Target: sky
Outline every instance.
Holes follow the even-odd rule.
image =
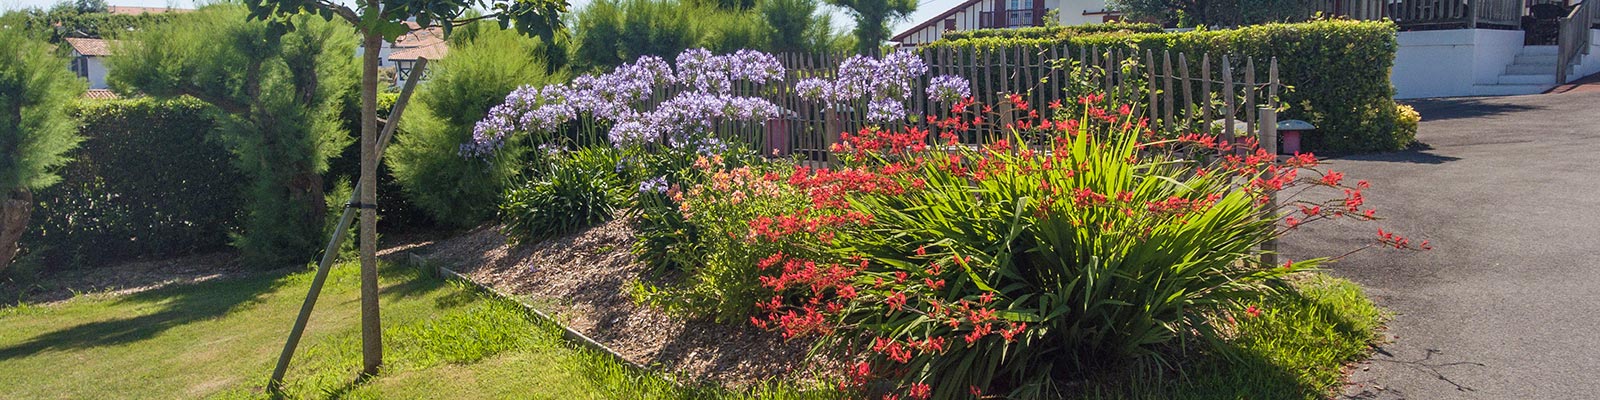
[[[919,0],[918,11],[907,20],[894,24],[893,32],[897,34],[904,30],[959,4],[962,0]],[[118,6],[194,8],[196,3],[205,4],[205,0],[198,1],[194,0],[107,0],[108,4]],[[0,11],[5,11],[35,7],[42,8],[48,8],[60,0],[0,0]],[[848,16],[837,8],[829,6],[823,6],[835,13],[835,24],[843,29],[847,29],[853,25]],[[572,10],[577,10],[594,0],[569,0],[572,5]]]

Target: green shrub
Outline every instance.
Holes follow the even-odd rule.
[[[325,177],[329,160],[350,143],[351,135],[343,130],[339,114],[343,92],[355,86],[348,83],[355,78],[355,38],[337,24],[308,15],[297,16],[293,32],[281,33],[264,21],[250,21],[242,5],[218,4],[176,17],[172,23],[149,27],[113,46],[114,56],[109,58],[111,86],[125,92],[139,91],[159,98],[194,97],[215,107],[219,138],[234,152],[236,165],[248,178],[245,218],[232,243],[239,248],[246,263],[258,267],[273,268],[310,261],[324,247]]]
[[[237,228],[241,211],[242,175],[231,163],[232,153],[212,136],[214,126],[208,105],[188,98],[163,101],[143,97],[138,99],[82,102],[73,112],[83,120],[79,130],[86,141],[69,155],[75,159],[62,169],[63,183],[38,193],[37,225],[24,242],[54,264],[62,263],[89,266],[129,258],[171,256],[217,249],[227,244],[227,234]]]
[[[552,155],[550,166],[522,185],[507,190],[500,204],[500,215],[506,235],[519,241],[530,242],[571,232],[609,220],[626,199],[626,191],[616,172],[618,157],[614,149],[602,148],[587,148],[573,153]]]
[[[1000,38],[1062,39],[1077,36],[1102,33],[1157,33],[1165,31],[1160,25],[1151,23],[1137,23],[1113,22],[1111,23],[1048,27],[1031,27],[996,29],[982,29],[948,32],[942,36],[942,40],[951,41],[993,37]]]
[[[1422,116],[1412,106],[1401,104],[1396,104],[1396,112],[1397,116],[1396,125],[1396,140],[1402,143],[1407,144],[1414,142]]]
[[[67,61],[51,54],[51,46],[39,41],[27,39],[15,30],[0,27],[0,272],[4,271],[17,251],[17,246],[29,223],[34,201],[33,191],[49,187],[61,179],[54,171],[69,160],[66,153],[82,139],[74,130],[75,119],[67,113],[68,106],[85,90],[86,84],[65,68]]]
[[[1192,60],[1202,54],[1211,54],[1214,63],[1219,55],[1254,56],[1257,78],[1265,78],[1271,57],[1278,59],[1281,81],[1291,89],[1279,94],[1285,109],[1279,119],[1303,119],[1317,126],[1322,143],[1308,143],[1314,150],[1337,153],[1383,151],[1405,148],[1410,142],[1395,125],[1397,121],[1389,75],[1397,49],[1396,28],[1392,22],[1372,21],[1323,20],[1296,24],[1268,24],[1225,30],[1172,33],[1111,33],[1042,39],[989,37],[958,40],[943,40],[924,47],[924,51],[985,51],[1021,49],[1023,57],[1042,57],[1041,50],[1059,46],[1072,55],[1089,48],[1135,50],[1142,55],[1146,50],[1179,52],[1191,55],[1192,75],[1198,76],[1199,64]],[[990,62],[985,58],[968,62]]]
[[[523,85],[539,85],[562,80],[561,75],[548,75],[536,39],[527,38],[509,30],[485,29],[470,42],[451,48],[451,56],[431,63],[432,78],[421,86],[407,111],[396,143],[388,149],[385,161],[410,202],[420,207],[437,221],[450,226],[463,227],[481,223],[493,216],[496,200],[523,163],[528,147],[522,143],[512,143],[495,158],[487,160],[465,157],[460,154],[460,147],[472,139],[474,125],[516,88]]]
[[[930,146],[929,131],[942,131],[939,143],[955,143],[968,121],[1001,117],[977,105],[923,129],[869,130],[842,136],[843,168],[786,172],[701,166],[711,178],[686,190],[679,200],[684,218],[699,227],[706,261],[692,268],[677,292],[688,298],[672,299],[698,313],[727,321],[753,309],[752,324],[790,336],[819,335],[866,359],[852,367],[846,385],[857,385],[873,397],[886,390],[917,398],[966,398],[971,388],[1010,399],[1058,396],[1095,372],[1170,366],[1179,347],[1229,355],[1225,332],[1237,327],[1227,317],[1238,311],[1253,317],[1261,312],[1251,302],[1285,287],[1284,276],[1316,266],[1326,259],[1263,262],[1261,245],[1310,220],[1337,218],[1372,219],[1361,198],[1365,182],[1345,183],[1342,174],[1317,170],[1315,157],[1301,156],[1282,162],[1260,150],[1246,157],[1217,157],[1253,144],[1219,143],[1205,134],[1153,142],[1130,108],[1092,105],[1065,120],[1040,121],[1020,99],[1012,101],[1029,128],[979,148]],[[1263,209],[1268,192],[1318,186],[1345,196],[1328,200],[1302,199],[1284,208]],[[1407,241],[1383,234],[1386,246],[1407,247]],[[890,379],[894,385],[869,384],[875,379]],[[740,307],[735,300],[754,301],[753,307]]]

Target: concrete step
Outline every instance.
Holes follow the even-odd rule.
[[[1558,50],[1558,46],[1554,45],[1539,45],[1537,46],[1525,46],[1520,54],[1534,56],[1553,56],[1557,54]]]
[[[1479,96],[1500,96],[1537,94],[1542,93],[1556,86],[1552,84],[1546,85],[1539,84],[1531,85],[1516,85],[1498,84],[1496,85],[1474,85],[1472,95]]]
[[[1502,84],[1517,85],[1554,85],[1557,79],[1552,70],[1552,73],[1542,74],[1532,74],[1500,75],[1498,83]]]
[[[1525,75],[1548,74],[1554,74],[1556,69],[1555,64],[1513,64],[1508,65],[1504,73],[1506,75]]]
[[[1515,57],[1514,64],[1545,64],[1554,65],[1557,61],[1557,57],[1555,54],[1545,55],[1535,55],[1521,54]]]

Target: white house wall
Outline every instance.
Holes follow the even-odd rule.
[[[1058,18],[1062,25],[1072,25],[1095,24],[1104,22],[1104,16],[1100,14],[1085,15],[1086,12],[1095,13],[1105,11],[1106,3],[1102,0],[1054,0],[1046,2],[1047,8],[1059,9]]]
[[[1522,31],[1474,29],[1399,32],[1398,39],[1399,46],[1391,76],[1397,98],[1413,98],[1467,96],[1478,94],[1473,86],[1493,84],[1522,50],[1524,37]]]
[[[90,89],[108,89],[107,80],[108,71],[103,62],[102,57],[87,57],[87,77]]]
[[[938,40],[948,28],[945,21],[953,18],[956,31],[965,31],[983,28],[982,13],[994,11],[994,0],[985,0],[976,3],[943,19],[938,20],[904,37],[901,43],[905,45],[920,45]],[[1106,7],[1104,0],[1043,0],[1043,8],[1047,10],[1058,10],[1058,21],[1063,25],[1076,25],[1102,23],[1104,19],[1100,12],[1104,11]]]

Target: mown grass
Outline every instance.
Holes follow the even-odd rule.
[[[513,301],[499,299],[459,283],[436,279],[403,265],[386,265],[382,272],[386,365],[379,377],[357,381],[360,360],[358,285],[353,263],[334,269],[289,375],[286,392],[294,398],[490,398],[571,399],[840,398],[840,393],[776,383],[737,393],[707,386],[680,387],[656,375],[632,370],[602,355],[563,342],[558,328],[538,321]],[[15,306],[0,310],[0,373],[0,398],[262,398],[261,389],[312,276],[307,272],[172,287],[120,297],[88,296],[49,306]],[[1340,380],[1340,365],[1363,355],[1382,315],[1351,282],[1318,275],[1302,281],[1298,291],[1261,300],[1262,316],[1241,320],[1235,360],[1207,356],[1183,361],[1188,375],[1127,373],[1073,386],[1090,398],[1322,398]]]

